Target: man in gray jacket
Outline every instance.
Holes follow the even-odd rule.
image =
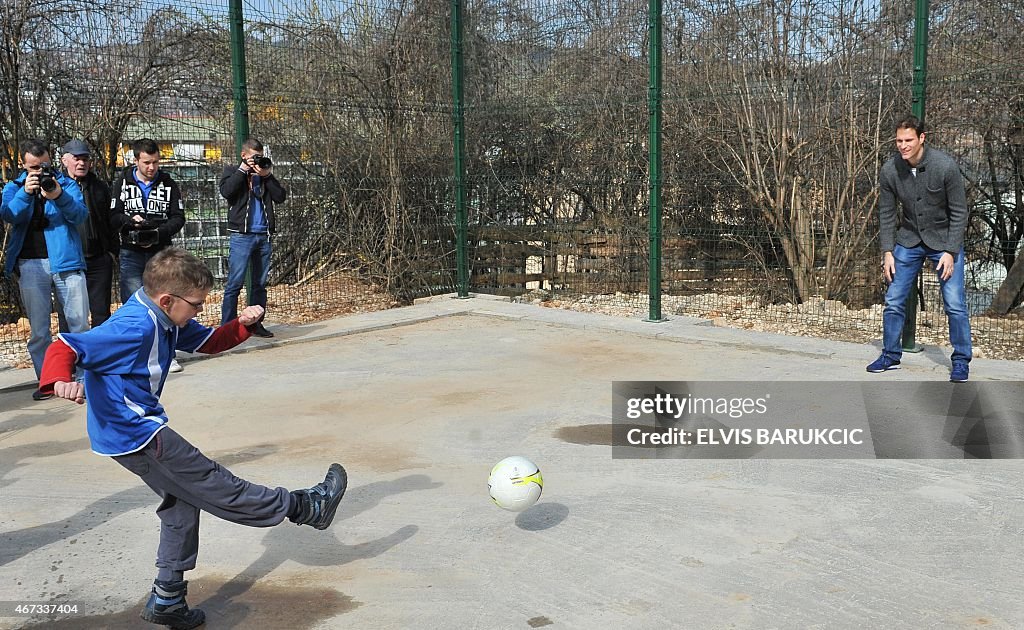
[[[923,121],[909,115],[896,123],[896,147],[899,154],[886,162],[881,171],[879,196],[881,267],[888,286],[883,317],[883,352],[879,358],[866,367],[868,372],[881,372],[899,368],[902,352],[901,336],[905,318],[905,305],[923,261],[932,261],[940,283],[945,311],[948,318],[950,340],[952,347],[950,382],[967,382],[972,354],[970,322],[965,299],[964,264],[964,238],[968,217],[963,179],[957,164],[948,154],[926,147]]]

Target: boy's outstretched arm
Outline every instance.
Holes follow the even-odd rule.
[[[39,390],[44,393],[52,393],[59,397],[81,404],[85,403],[84,384],[80,382],[76,382],[73,375],[77,357],[73,349],[58,337],[56,341],[51,344],[46,353],[41,373]]]
[[[207,340],[195,351],[207,354],[215,354],[229,349],[238,345],[248,339],[251,335],[249,327],[261,322],[265,312],[261,306],[255,305],[244,308],[239,314],[238,318],[216,328]]]

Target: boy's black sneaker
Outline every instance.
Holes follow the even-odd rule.
[[[309,489],[293,491],[294,496],[299,503],[299,513],[289,519],[293,522],[300,525],[309,525],[319,530],[326,529],[332,523],[338,506],[347,488],[347,474],[344,468],[338,463],[334,463],[330,467],[324,481]]]
[[[188,630],[202,625],[205,621],[205,613],[199,609],[190,609],[184,599],[187,592],[187,581],[173,582],[166,582],[157,580],[154,584],[149,598],[141,614],[143,620],[156,624],[168,626],[174,630]]]

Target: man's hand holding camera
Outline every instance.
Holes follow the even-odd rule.
[[[125,237],[128,243],[146,248],[151,247],[159,243],[159,232],[152,224],[139,214],[135,214],[131,218],[132,223],[126,226]]]
[[[240,169],[247,173],[253,173],[261,177],[269,177],[272,173],[273,165],[271,159],[261,154],[254,154],[244,158],[242,163]]]
[[[62,188],[58,182],[52,169],[48,164],[42,164],[36,169],[28,171],[24,186],[26,193],[33,195],[39,194],[44,198],[48,200],[53,200],[59,197],[62,193]]]

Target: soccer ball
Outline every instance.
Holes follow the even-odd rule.
[[[488,480],[490,497],[497,506],[509,511],[520,512],[533,505],[540,497],[543,487],[543,479],[538,467],[532,462],[524,457],[518,456],[504,458],[492,468]]]

